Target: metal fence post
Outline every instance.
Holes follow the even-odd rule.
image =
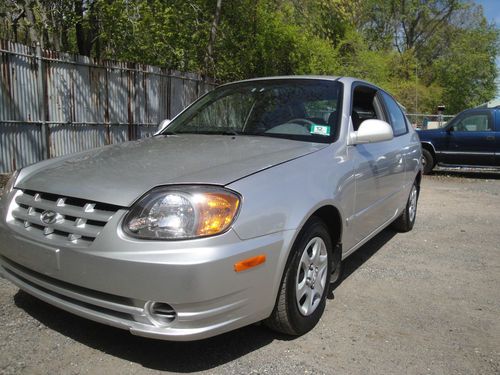
[[[167,111],[166,118],[168,119],[172,119],[172,113],[171,102],[172,104],[171,96],[172,92],[171,91],[171,87],[172,83],[171,82],[172,78],[172,74],[171,70],[168,70],[168,76],[166,77],[167,81],[167,95],[166,100],[167,104]],[[163,119],[159,119],[161,123]]]
[[[36,55],[38,71],[37,80],[37,93],[39,101],[39,112],[41,128],[41,151],[43,159],[47,159],[50,157],[49,142],[49,136],[48,125],[46,121],[46,112],[47,98],[45,94],[45,82],[41,43],[37,42],[36,47]]]

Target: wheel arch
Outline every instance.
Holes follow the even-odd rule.
[[[434,159],[436,158],[436,152],[434,147],[432,143],[424,141],[422,142],[421,140],[421,146],[424,150],[425,149],[430,152]]]
[[[317,217],[321,219],[326,225],[328,229],[332,243],[334,247],[337,245],[342,243],[342,236],[343,232],[342,223],[342,218],[339,210],[335,206],[331,205],[324,205],[312,213],[306,223],[309,219],[313,217]]]
[[[337,247],[341,252],[342,234],[343,234],[342,217],[340,210],[330,203],[326,203],[312,211],[303,222],[292,241],[288,252],[286,255],[286,262],[284,263],[284,267],[281,271],[281,274],[283,274],[293,255],[292,250],[293,246],[302,234],[309,223],[314,218],[318,218],[324,222],[327,227],[331,239],[334,251]]]

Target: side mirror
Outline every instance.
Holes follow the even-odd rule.
[[[449,134],[454,131],[454,127],[452,126],[451,126],[447,128],[446,131],[448,134]]]
[[[369,119],[362,122],[359,127],[358,131],[351,132],[350,139],[350,144],[352,145],[370,143],[386,141],[390,140],[394,138],[392,127],[386,122],[381,120],[373,119]]]
[[[160,122],[160,123],[157,130],[154,135],[156,135],[160,133],[170,124],[171,120],[169,119],[165,119]]]

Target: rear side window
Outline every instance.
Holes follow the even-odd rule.
[[[391,125],[393,129],[394,136],[401,135],[407,133],[407,127],[404,115],[400,107],[393,98],[386,93],[382,91],[382,96],[386,105],[387,110]]]

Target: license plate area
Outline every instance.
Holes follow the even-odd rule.
[[[3,244],[1,253],[7,258],[21,265],[45,275],[50,276],[54,276],[60,270],[60,249],[51,247],[37,243],[31,241],[14,235],[9,242]]]

